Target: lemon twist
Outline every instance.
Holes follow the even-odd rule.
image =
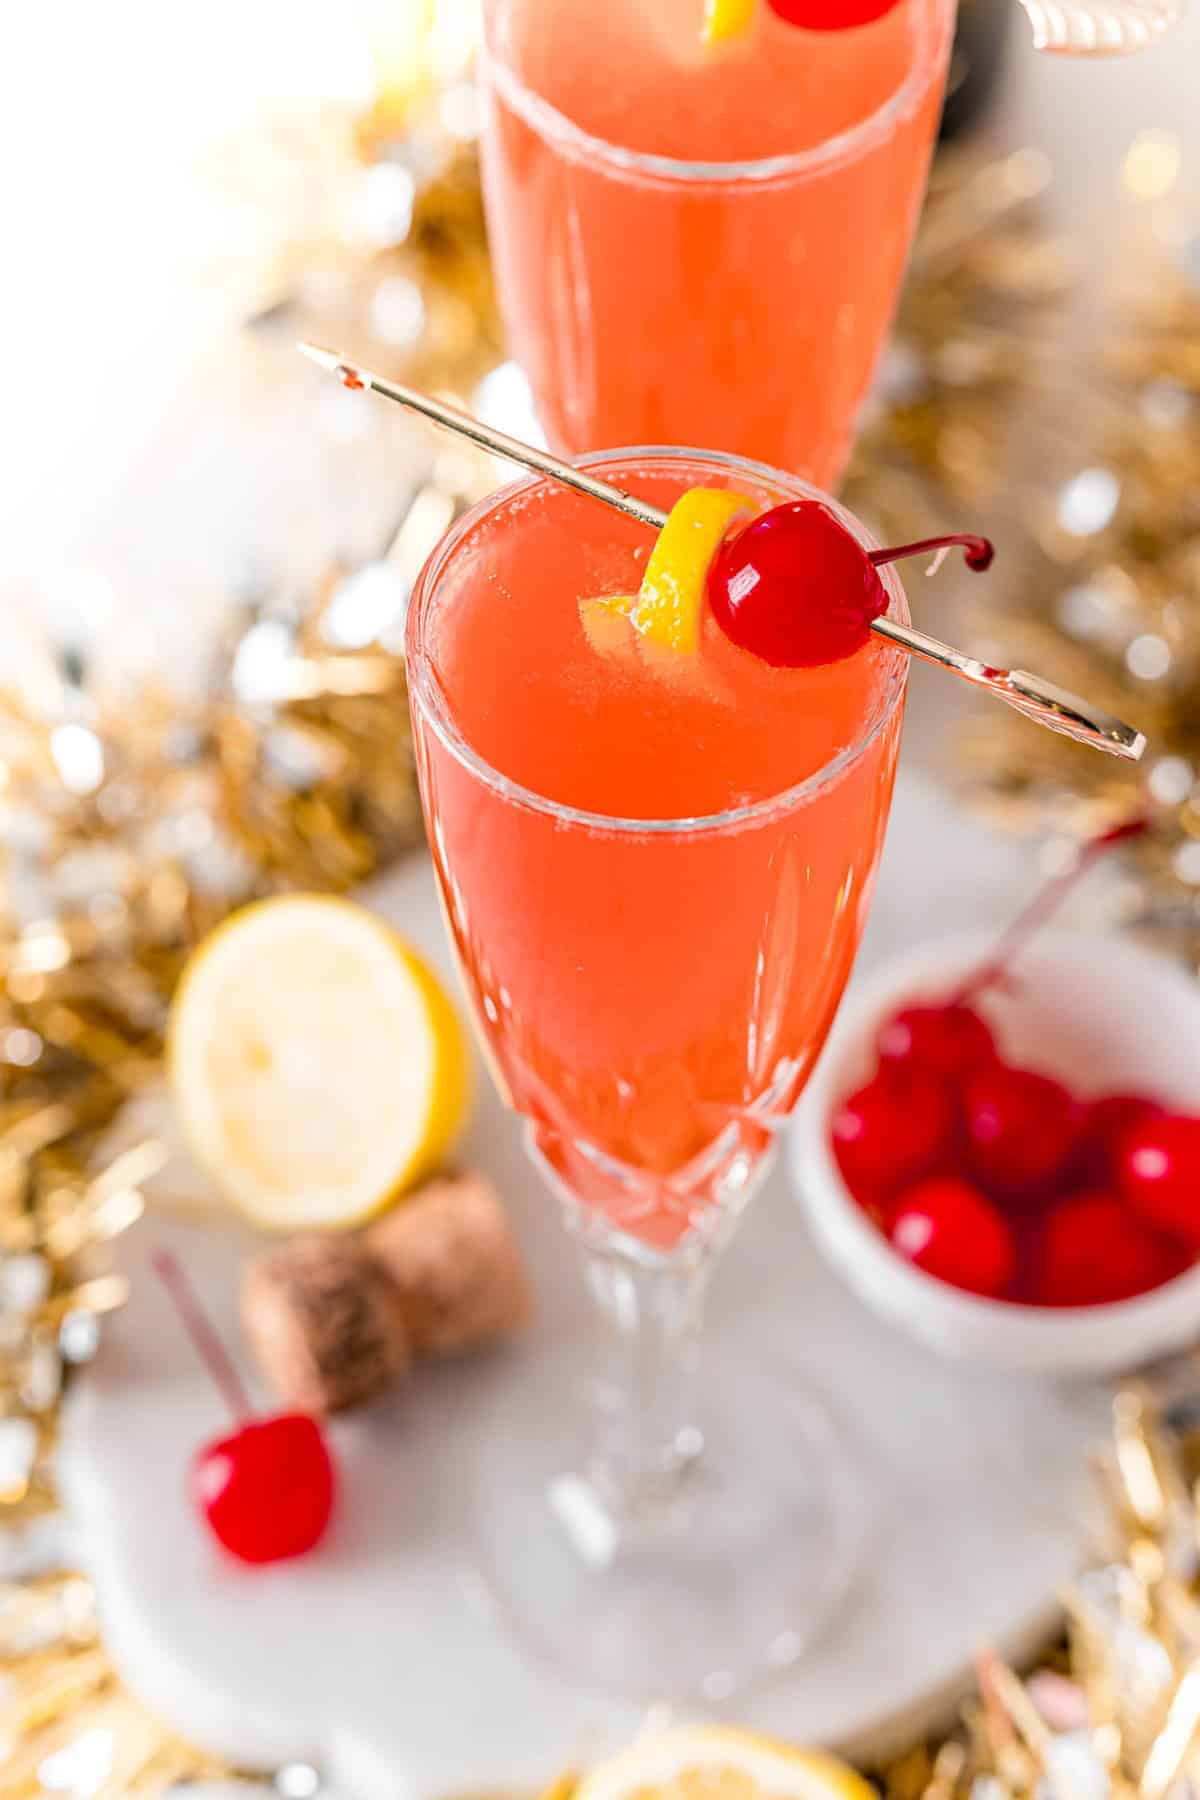
[[[633,622],[644,639],[676,654],[694,654],[698,649],[708,570],[733,520],[754,508],[748,498],[728,490],[697,488],[686,491],[672,508],[650,556],[637,599]]]
[[[758,0],[706,0],[704,20],[702,30],[702,42],[707,45],[715,45],[735,39],[748,31],[754,19]]]

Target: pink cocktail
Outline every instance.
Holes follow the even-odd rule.
[[[417,584],[408,625],[409,676],[422,792],[444,907],[490,1062],[585,1247],[590,1287],[612,1323],[618,1362],[600,1420],[576,1455],[548,1427],[581,1416],[560,1394],[585,1346],[562,1346],[530,1372],[518,1423],[497,1421],[483,1509],[491,1583],[527,1639],[580,1676],[645,1697],[701,1687],[724,1669],[735,1685],[816,1627],[840,1551],[837,1440],[764,1365],[733,1377],[733,1352],[710,1359],[700,1418],[685,1395],[706,1272],[750,1195],[831,1025],[863,928],[889,809],[907,659],[877,638],[848,660],[814,670],[775,670],[730,643],[707,616],[696,657],[632,657],[587,629],[580,600],[637,591],[654,536],[647,527],[553,483],[537,480],[490,498],[455,526]],[[772,470],[716,455],[648,450],[586,459],[590,468],[664,509],[690,486],[733,487],[763,508],[810,491]],[[883,571],[892,614],[907,618],[898,578]]]
[[[704,0],[486,0],[484,171],[489,223],[501,300],[514,353],[530,379],[543,425],[554,446],[569,452],[629,442],[691,443],[759,457],[829,487],[843,470],[860,408],[891,320],[925,185],[952,37],[954,0],[900,0],[881,20],[848,30],[809,32],[779,20],[764,1],[746,38],[710,47],[700,42]]]

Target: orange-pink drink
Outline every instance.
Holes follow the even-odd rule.
[[[584,631],[580,600],[638,591],[654,530],[551,482],[536,481],[487,500],[454,529],[422,575],[409,616],[408,659],[423,801],[448,920],[496,1075],[510,1102],[532,1123],[538,1147],[573,1192],[639,1239],[666,1249],[711,1206],[736,1199],[804,1083],[832,1022],[863,928],[888,812],[900,728],[906,657],[875,639],[848,661],[812,670],[776,670],[729,642],[706,611],[698,655],[652,657]],[[765,508],[808,491],[764,468],[679,452],[586,459],[609,479],[667,509],[687,487],[732,487]],[[894,615],[908,617],[892,570],[881,571]]]
[[[486,0],[484,186],[499,292],[513,350],[529,377],[544,428],[556,447],[569,451],[634,442],[710,446],[762,458],[830,488],[844,468],[859,410],[890,323],[923,192],[940,108],[953,21],[953,0],[901,0],[883,19],[847,30],[810,31],[785,23],[761,1],[746,36],[711,47],[701,42],[702,0]]]

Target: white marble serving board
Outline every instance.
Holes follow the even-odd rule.
[[[558,1767],[632,1735],[640,1715],[527,1662],[489,1617],[468,1545],[474,1422],[580,1326],[584,1311],[575,1270],[550,1203],[522,1159],[514,1123],[484,1087],[465,1153],[493,1174],[511,1203],[541,1299],[537,1328],[520,1348],[422,1374],[393,1399],[332,1426],[345,1477],[345,1503],[320,1554],[273,1570],[247,1572],[222,1559],[184,1503],[182,1481],[191,1450],[223,1425],[218,1403],[144,1263],[152,1241],[179,1247],[223,1331],[236,1338],[233,1274],[249,1240],[235,1229],[155,1216],[123,1247],[135,1292],[66,1410],[60,1472],[85,1562],[97,1581],[107,1641],[128,1683],[186,1736],[249,1767],[310,1759],[355,1800],[429,1800],[470,1789],[538,1784]],[[1072,1571],[1080,1546],[1079,1507],[1084,1447],[1103,1426],[1105,1399],[1099,1387],[1052,1385],[943,1363],[867,1314],[816,1256],[781,1169],[755,1205],[715,1282],[710,1333],[751,1305],[773,1349],[793,1357],[851,1418],[874,1481],[877,1528],[857,1590],[832,1629],[798,1667],[733,1708],[740,1718],[791,1737],[871,1752],[934,1723],[969,1679],[969,1657],[984,1639],[1018,1654],[1051,1625],[1055,1586]],[[969,923],[1003,922],[1033,882],[1029,860],[950,811],[944,798],[912,780],[901,785],[862,969],[899,947]],[[418,857],[368,897],[444,964],[446,956],[427,862]],[[179,1163],[163,1179],[176,1194],[189,1186]]]

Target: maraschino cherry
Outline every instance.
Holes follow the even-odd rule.
[[[1162,1116],[1167,1110],[1154,1100],[1140,1094],[1118,1093],[1099,1098],[1089,1104],[1080,1146],[1079,1167],[1081,1183],[1106,1189],[1118,1182],[1122,1155],[1130,1134],[1151,1120]]]
[[[247,1395],[229,1357],[204,1314],[180,1265],[171,1254],[159,1251],[152,1261],[169,1292],[196,1350],[237,1420],[236,1429],[201,1446],[193,1460],[191,1490],[195,1503],[221,1546],[246,1563],[263,1564],[303,1555],[318,1545],[331,1520],[336,1486],[334,1465],[324,1434],[314,1417],[298,1413],[252,1417]]]
[[[1182,1271],[1188,1260],[1185,1254],[1150,1231],[1110,1192],[1097,1192],[1072,1195],[1054,1206],[1046,1215],[1035,1238],[1032,1297],[1036,1303],[1053,1306],[1082,1306],[1112,1303],[1153,1289]]]
[[[1119,1179],[1122,1192],[1130,1207],[1146,1220],[1188,1245],[1194,1251],[1200,1250],[1200,1118],[1165,1114],[1146,1120],[1126,1135],[1119,1154]]]
[[[1087,1103],[1044,1073],[1010,1064],[975,1002],[988,991],[1013,982],[1013,963],[1026,942],[1099,855],[1148,828],[1139,816],[1083,844],[1069,869],[1045,886],[1003,935],[996,949],[945,1000],[913,1000],[883,1021],[877,1036],[878,1067],[874,1077],[835,1108],[831,1122],[832,1147],[847,1186],[901,1255],[928,1274],[975,1295],[1056,1307],[1109,1304],[1153,1289],[1175,1277],[1200,1255],[1200,1117],[1175,1116],[1144,1094],[1116,1091]]]
[[[950,1001],[943,1003],[916,1004],[902,1008],[886,1020],[879,1033],[877,1047],[882,1065],[889,1069],[919,1068],[948,1080],[962,1080],[974,1069],[994,1061],[997,1053],[992,1032],[980,1014],[966,1003]]]
[[[960,1288],[989,1297],[1000,1296],[1012,1281],[1017,1264],[1013,1232],[997,1207],[976,1187],[961,1178],[947,1177],[918,1183],[901,1194],[890,1217],[888,1233],[893,1246],[918,1268]]]
[[[874,1203],[902,1181],[913,1180],[937,1167],[949,1151],[954,1130],[951,1104],[941,1085],[923,1074],[909,1077],[877,1078],[845,1099],[835,1113],[832,1124],[833,1149],[848,1185],[854,1193]]]
[[[787,22],[810,30],[827,31],[846,29],[871,23],[890,12],[899,0],[767,0],[773,11]]]
[[[978,1070],[968,1080],[963,1097],[971,1167],[989,1189],[1002,1193],[1012,1201],[1035,1200],[1066,1166],[1079,1138],[1085,1116],[1082,1104],[1058,1081],[1026,1069],[997,1064]]]
[[[949,535],[868,553],[822,502],[804,499],[783,504],[758,515],[725,539],[709,569],[707,593],[713,616],[730,640],[774,667],[800,668],[829,664],[853,655],[867,642],[872,622],[886,612],[889,598],[877,573],[878,567],[898,559],[961,544],[970,569],[988,569],[995,553],[988,539],[972,535]]]

